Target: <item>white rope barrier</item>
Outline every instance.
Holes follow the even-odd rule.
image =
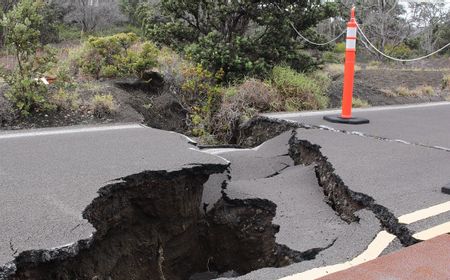
[[[359,31],[365,40],[371,47],[373,49],[381,55],[387,58],[395,61],[404,62],[409,62],[418,61],[427,58],[436,54],[442,51],[448,47],[450,46],[450,42],[441,48],[431,53],[424,56],[411,59],[402,59],[393,57],[386,54],[379,50],[367,37],[363,31],[357,23],[357,27]]]
[[[310,44],[318,46],[324,46],[334,42],[337,40],[347,32],[345,30],[336,37],[331,40],[327,42],[323,43],[314,42],[310,40],[301,34],[295,26],[291,21],[288,21],[288,22],[292,28],[297,34],[300,38]],[[277,3],[274,3],[277,8],[282,12],[284,12],[283,11]]]
[[[345,30],[336,37],[329,41],[324,43],[320,43],[314,42],[303,36],[297,29],[293,24],[294,23],[290,22],[289,23],[293,29],[298,35],[302,39],[310,44],[318,46],[324,46],[334,42],[344,35],[346,32],[346,30]]]

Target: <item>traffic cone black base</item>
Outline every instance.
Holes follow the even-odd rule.
[[[360,118],[354,118],[356,117],[348,118],[343,118],[339,115],[328,115],[323,117],[324,120],[334,123],[340,123],[357,125],[360,124],[368,124],[370,121],[368,119]]]

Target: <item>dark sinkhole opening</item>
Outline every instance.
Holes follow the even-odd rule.
[[[271,201],[260,199],[249,199],[241,200],[228,198],[225,193],[206,214],[201,208],[203,185],[212,173],[224,173],[228,167],[224,165],[206,165],[195,166],[172,172],[162,171],[151,171],[129,176],[104,187],[99,190],[99,196],[85,209],[83,216],[97,229],[92,237],[62,248],[47,250],[34,250],[21,253],[15,260],[12,269],[8,272],[0,267],[0,279],[56,279],[60,280],[79,279],[99,280],[122,279],[155,279],[168,280],[189,279],[194,280],[224,277],[236,277],[264,267],[279,267],[314,258],[322,249],[312,249],[305,252],[298,252],[276,243],[275,236],[280,227],[271,223],[276,213],[276,205]]]

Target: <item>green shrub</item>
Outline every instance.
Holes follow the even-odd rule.
[[[308,77],[312,78],[319,87],[320,88],[322,93],[325,93],[328,89],[331,84],[332,80],[326,71],[316,71],[308,74]]]
[[[67,41],[80,40],[82,37],[82,33],[80,29],[78,27],[65,24],[60,24],[56,26],[59,34],[59,37],[61,41]]]
[[[346,43],[344,42],[339,42],[341,43],[337,43],[334,48],[334,52],[339,53],[345,53],[346,49]]]
[[[132,76],[142,77],[143,73],[157,65],[158,50],[151,42],[146,42],[141,45],[137,44],[138,38],[136,34],[132,33],[120,33],[112,36],[100,37],[90,37],[81,51],[76,57],[76,65],[81,69],[82,73],[97,79],[102,78],[110,78]]]
[[[120,33],[132,33],[136,34],[140,36],[143,35],[142,29],[137,26],[136,26],[129,24],[124,24],[120,25],[116,25],[100,30],[97,31],[92,34],[98,37],[111,36]]]
[[[76,110],[78,109],[80,105],[80,101],[79,96],[77,93],[71,93],[61,88],[54,93],[49,97],[49,101],[51,105],[55,109],[59,111],[70,110]]]
[[[27,116],[31,113],[39,111],[45,111],[50,109],[48,101],[48,90],[47,86],[40,81],[33,78],[28,77],[24,77],[17,75],[10,75],[5,79],[10,86],[10,88],[5,95],[22,115]]]
[[[213,133],[219,141],[227,143],[233,142],[237,139],[232,138],[236,136],[237,130],[240,124],[250,119],[259,112],[275,110],[280,106],[277,93],[269,84],[255,79],[248,79],[240,85],[236,87],[231,87],[226,90],[223,97],[223,101],[219,110],[214,116],[213,121]]]
[[[145,71],[151,69],[157,65],[157,59],[159,51],[153,43],[145,42],[142,46],[142,50],[138,53],[129,52],[128,55],[130,59],[131,67],[131,71],[137,75],[137,76],[142,77]]]
[[[158,71],[162,74],[164,78],[165,84],[169,86],[180,87],[184,81],[185,77],[184,79],[183,70],[191,66],[189,62],[182,58],[179,54],[172,50],[166,47],[165,47],[160,50],[157,60],[158,60]]]
[[[290,23],[293,22],[299,30],[313,40],[325,41],[311,28],[321,21],[337,14],[337,6],[330,3],[324,3],[320,5],[314,1],[296,1],[294,6],[293,1],[277,1],[278,8],[269,1],[171,1],[160,1],[157,9],[147,5],[140,6],[132,14],[144,29],[147,36],[159,44],[169,46],[179,51],[184,50],[193,60],[214,73],[222,69],[224,73],[224,82],[240,80],[248,76],[255,77],[265,77],[276,64],[285,63],[297,70],[307,71],[312,66],[318,62],[310,56],[300,50],[308,44],[295,42],[298,36],[292,29]],[[305,56],[309,62],[303,64]]]
[[[53,73],[56,78],[54,85],[57,88],[68,89],[72,89],[76,88],[77,83],[76,85],[72,72],[71,74],[69,63],[66,62],[68,61],[65,61],[61,63],[56,67],[55,71],[57,72]]]
[[[106,65],[102,67],[101,67],[100,71],[99,76],[107,78],[113,78],[119,76],[119,69],[114,65]]]
[[[341,58],[336,54],[334,52],[326,51],[324,53],[323,51],[322,58],[323,62],[328,63],[337,63],[341,62]]]
[[[115,101],[113,95],[109,94],[104,95],[96,94],[92,99],[90,104],[94,114],[96,117],[101,118],[112,115],[116,110],[117,109],[117,105]]]
[[[7,31],[4,37],[6,46],[17,59],[18,64],[15,70],[2,72],[4,80],[9,84],[10,88],[6,94],[6,96],[23,115],[27,115],[35,111],[47,110],[49,105],[47,99],[48,91],[46,86],[40,81],[35,79],[41,78],[45,72],[49,70],[55,61],[55,51],[47,47],[42,48],[40,43],[41,35],[40,30],[43,28],[44,20],[43,14],[46,7],[43,1],[22,0],[0,20],[0,26]]]
[[[405,59],[411,57],[411,56],[413,53],[413,51],[404,43],[400,43],[400,44],[395,46],[393,45],[387,44],[385,47],[385,52],[389,55],[394,57],[397,58]]]
[[[212,130],[211,123],[212,117],[219,108],[222,101],[222,89],[217,84],[222,77],[220,72],[215,75],[204,68],[200,64],[194,67],[188,67],[183,70],[184,81],[181,86],[178,98],[179,97],[181,102],[185,108],[188,108],[189,112],[188,112],[190,121],[189,125],[194,136],[200,136],[207,135]]]
[[[299,73],[288,67],[282,67],[278,66],[273,69],[271,79],[273,86],[277,89],[284,104],[285,109],[289,111],[310,110],[314,110],[326,108],[329,102],[328,98],[325,94],[325,88],[328,86],[324,84],[325,78],[322,74],[315,77],[309,76],[305,74]],[[329,77],[326,82],[329,84]]]

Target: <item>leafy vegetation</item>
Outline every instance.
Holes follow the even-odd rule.
[[[137,46],[138,36],[133,33],[120,33],[112,36],[98,37],[90,37],[85,44],[79,55],[76,59],[77,66],[81,69],[82,73],[97,79],[104,78],[111,78],[133,76],[142,77],[145,71],[157,65],[158,50],[153,43],[146,42]]]
[[[0,74],[9,85],[6,96],[23,118],[36,113],[86,115],[100,118],[113,117],[123,99],[111,91],[113,82],[133,81],[138,84],[162,77],[161,82],[149,98],[145,98],[138,107],[152,112],[153,117],[167,117],[160,111],[152,111],[158,104],[154,101],[161,96],[174,103],[184,132],[196,136],[209,143],[234,141],[239,125],[260,112],[311,110],[326,109],[329,105],[327,94],[332,79],[337,80],[342,76],[345,41],[326,47],[318,47],[301,40],[290,24],[294,24],[302,34],[314,41],[325,41],[336,36],[343,25],[343,17],[335,17],[341,2],[321,4],[317,1],[275,1],[145,0],[120,0],[114,7],[106,2],[91,6],[88,1],[59,0],[55,1],[8,0],[0,3],[2,18],[0,22],[0,46],[7,46],[1,52],[11,63]],[[393,19],[387,19],[382,15],[376,15],[376,6],[361,9],[361,18],[367,15],[368,19],[364,25],[368,35],[385,52],[398,58],[409,58],[427,49],[435,49],[448,41],[448,27],[441,17],[429,34],[397,40],[393,30],[404,25],[400,9],[393,10]],[[414,89],[398,88],[385,94],[393,96],[417,97],[435,95],[434,88],[426,86]],[[365,107],[369,105],[367,101],[355,98],[354,107]],[[380,68],[381,61],[373,61],[364,66],[368,68]],[[44,44],[61,41],[56,52]],[[56,80],[50,85],[45,85],[41,80],[42,76]],[[449,79],[446,75],[442,81],[442,89],[449,88]],[[377,35],[380,28],[389,33],[384,40]],[[331,17],[332,21],[320,22]]]
[[[277,111],[281,106],[277,91],[268,83],[257,79],[249,78],[240,85],[228,88],[224,92],[223,101],[220,108],[212,120],[213,133],[219,141],[228,143],[236,141],[235,137],[236,137],[239,125],[250,119],[260,112]]]
[[[115,101],[113,96],[110,94],[100,95],[102,94],[96,94],[92,99],[91,104],[90,104],[94,113],[95,117],[101,118],[109,116],[113,114],[116,110],[117,109],[117,105]]]
[[[331,81],[328,77],[317,75],[308,75],[297,72],[291,68],[278,66],[273,68],[271,79],[272,84],[278,91],[280,95],[283,108],[287,111],[316,110],[326,108],[329,102],[328,98],[325,94],[325,90],[329,85]]]
[[[186,104],[189,112],[190,125],[191,131],[194,136],[207,136],[213,129],[211,126],[211,121],[213,116],[220,106],[222,98],[222,93],[221,88],[217,85],[222,77],[220,72],[216,73],[215,75],[201,66],[202,65],[196,65],[198,66],[185,68],[183,72],[184,80],[183,84],[181,86],[180,96],[182,104]]]
[[[406,59],[411,57],[413,53],[413,51],[404,43],[400,43],[400,44],[395,46],[393,45],[388,44],[385,46],[385,50],[387,54],[397,58]]]
[[[39,29],[44,23],[44,18],[41,13],[45,7],[43,1],[23,0],[18,3],[12,10],[10,10],[0,22],[3,28],[8,31],[5,35],[5,43],[17,60],[18,66],[15,70],[3,72],[3,77],[10,87],[7,96],[10,100],[23,115],[27,115],[35,111],[44,110],[48,109],[47,95],[48,93],[47,87],[37,78],[42,77],[44,73],[48,70],[54,62],[54,52],[48,48],[41,48],[40,41],[40,33]]]
[[[157,17],[151,7],[141,12],[145,17],[142,22],[149,38],[160,44],[168,45],[177,50],[184,51],[196,62],[201,64],[213,73],[220,71],[224,71],[224,81],[228,81],[241,78],[245,76],[263,76],[269,73],[274,66],[283,62],[298,70],[304,70],[311,65],[310,58],[302,50],[302,45],[296,43],[297,34],[291,29],[290,22],[294,23],[299,30],[305,30],[314,25],[321,20],[334,15],[335,9],[332,3],[318,5],[313,1],[280,1],[277,5],[269,1],[206,1],[192,0],[184,1],[162,0],[160,6],[161,17]]]

